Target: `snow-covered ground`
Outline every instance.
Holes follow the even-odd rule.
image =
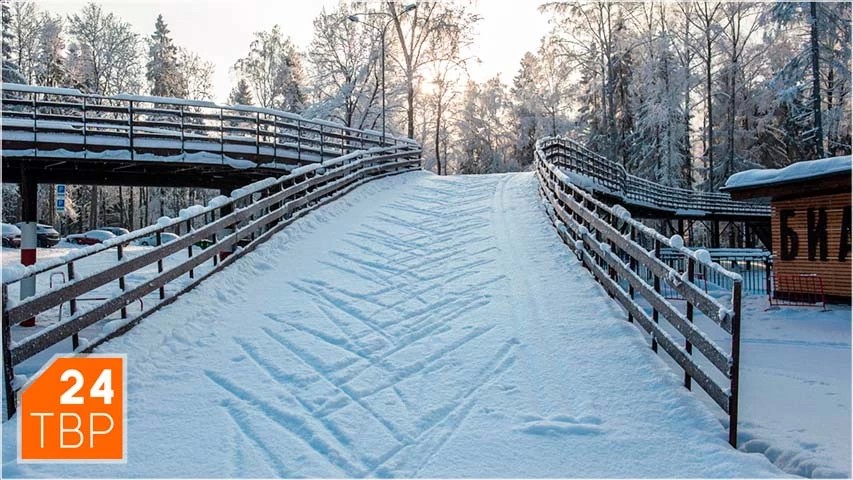
[[[19,465],[14,461],[16,418],[4,424],[3,476],[123,477],[130,476],[240,476],[613,477],[762,477],[783,475],[762,455],[733,450],[726,442],[727,432],[697,396],[681,388],[681,378],[648,348],[647,343],[559,240],[542,209],[533,174],[445,177],[419,172],[373,182],[301,219],[252,253],[98,351],[128,354],[128,462],[124,465]]]
[[[851,307],[830,305],[827,312],[818,308],[786,307],[767,310],[769,300],[764,296],[747,296],[744,301],[741,348],[741,368],[740,441],[742,450],[764,453],[781,468],[790,473],[812,477],[851,477]]]

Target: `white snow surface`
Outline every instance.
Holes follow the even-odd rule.
[[[734,189],[781,183],[807,179],[835,173],[851,173],[851,156],[848,155],[809,161],[800,161],[780,169],[755,169],[737,173],[729,177],[725,185],[725,189]]]
[[[128,457],[127,464],[16,464],[16,417],[3,425],[3,477],[43,476],[56,477],[354,477],[358,476],[463,477],[763,477],[783,475],[764,455],[733,450],[717,417],[648,346],[646,342],[558,238],[540,203],[534,174],[439,177],[422,171],[374,181],[296,222],[245,257],[97,351],[127,353]]]

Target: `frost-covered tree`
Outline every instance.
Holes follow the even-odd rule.
[[[631,135],[630,156],[626,166],[630,172],[646,178],[652,179],[669,186],[684,186],[686,182],[681,173],[686,153],[684,145],[684,104],[683,100],[685,75],[680,71],[681,65],[676,58],[671,34],[666,28],[663,8],[653,4],[644,4],[638,8],[633,19],[633,26],[638,35],[639,46],[635,55],[631,81],[628,90],[635,119]]]
[[[2,81],[10,83],[27,83],[26,79],[20,71],[20,67],[14,62],[13,51],[14,37],[12,28],[13,20],[11,9],[8,1],[3,1],[0,7],[2,10],[2,33]]]
[[[240,78],[236,86],[231,91],[228,101],[230,105],[252,105],[254,102],[249,85],[244,78]]]
[[[64,51],[66,46],[63,36],[63,21],[61,17],[52,15],[43,11],[40,15],[37,43],[36,64],[34,70],[35,83],[45,86],[60,86],[65,84],[67,75]]]
[[[146,65],[146,78],[150,84],[150,93],[155,96],[184,98],[187,94],[186,85],[179,66],[179,52],[169,35],[170,31],[161,14],[156,19],[154,31],[148,40],[148,59]]]
[[[69,32],[72,36],[75,44],[74,51],[79,58],[75,59],[76,64],[74,70],[80,77],[74,79],[75,84],[86,87],[90,92],[100,94],[137,93],[141,86],[141,67],[138,35],[134,33],[130,25],[109,12],[105,12],[99,4],[89,3],[83,7],[81,12],[68,16]]]
[[[775,74],[773,81],[786,109],[792,117],[785,120],[787,124],[804,125],[804,121],[809,120],[808,128],[793,141],[811,145],[810,151],[805,153],[810,158],[814,158],[850,152],[851,3],[846,2],[775,3],[764,15],[765,19],[776,28],[772,32],[776,39],[782,37],[790,41],[793,52],[788,62]]]
[[[289,38],[284,38],[277,24],[269,31],[256,32],[248,54],[235,63],[234,70],[251,85],[254,96],[261,106],[293,112],[301,112],[305,105],[304,81],[305,75],[303,70],[301,56],[295,48]]]
[[[458,161],[458,172],[470,174],[495,173],[516,170],[519,165],[512,156],[512,145],[513,141],[508,120],[512,108],[506,87],[496,76],[481,85],[469,81],[464,92],[463,103],[457,122],[459,133],[459,145],[461,156]]]
[[[377,29],[382,28],[372,24],[376,16],[361,15],[358,22],[351,21],[349,17],[362,12],[366,5],[359,3],[350,4],[341,3],[330,12],[323,11],[314,21],[314,36],[308,52],[308,57],[314,104],[309,112],[311,116],[325,117],[355,128],[374,128],[381,117],[379,101],[381,91],[379,59],[381,50],[378,40]],[[393,82],[385,87],[393,90]]]
[[[4,26],[4,33],[10,34],[10,60],[17,68],[25,83],[34,83],[38,61],[39,39],[42,18],[35,4],[31,2],[11,2],[11,5],[7,6],[8,20]]]
[[[178,76],[180,85],[178,90],[182,92],[186,98],[201,100],[213,100],[213,76],[215,68],[213,63],[202,58],[196,53],[185,48],[179,47],[178,50],[177,60]]]
[[[408,136],[414,138],[415,134],[415,116],[416,100],[419,93],[416,84],[426,65],[439,60],[453,61],[459,59],[461,49],[472,41],[472,26],[480,20],[479,16],[469,11],[469,6],[461,3],[429,2],[418,2],[415,9],[407,11],[396,2],[386,2],[387,12],[391,17],[393,35],[389,32],[389,37],[393,37],[396,43],[389,53],[390,58],[400,69],[403,76],[402,81],[406,88],[406,131]]]

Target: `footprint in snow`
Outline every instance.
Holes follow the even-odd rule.
[[[566,415],[557,415],[550,418],[545,418],[537,416],[523,416],[524,425],[516,429],[517,430],[527,434],[543,436],[586,435],[598,435],[604,433],[602,426],[602,420],[597,417],[589,416],[574,417]]]

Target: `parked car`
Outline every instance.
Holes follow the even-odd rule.
[[[116,237],[114,234],[108,231],[100,230],[93,230],[80,234],[73,234],[66,236],[66,242],[82,245],[93,245],[102,243],[105,241]]]
[[[36,230],[37,240],[37,247],[44,248],[49,248],[54,246],[59,243],[61,237],[58,231],[53,226],[45,224],[37,224]],[[24,222],[20,222],[15,225],[20,229],[23,228]]]
[[[12,248],[19,248],[21,239],[21,230],[17,226],[10,224],[2,223],[2,246]]]
[[[108,227],[100,227],[96,230],[100,230],[107,231],[114,234],[115,236],[119,236],[124,235],[130,233],[128,229],[120,227],[110,226],[106,226]]]
[[[157,246],[157,239],[156,234],[149,235],[151,236],[141,238],[137,241],[137,245],[142,246]],[[163,232],[161,235],[161,244],[165,244],[173,241],[179,238],[179,236],[173,233]]]

